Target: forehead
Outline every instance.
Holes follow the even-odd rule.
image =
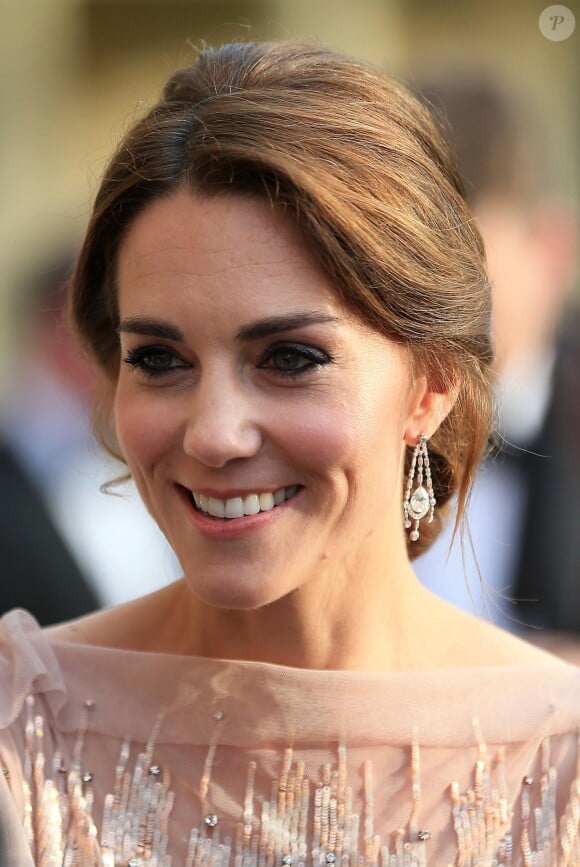
[[[334,285],[306,243],[299,229],[290,218],[265,199],[222,195],[210,198],[199,198],[186,191],[180,191],[172,196],[154,201],[134,221],[120,247],[117,277],[121,307],[139,298],[141,303],[169,289],[200,289],[206,301],[218,298],[256,303],[258,295],[263,302],[292,304],[310,302],[318,308],[341,307]]]

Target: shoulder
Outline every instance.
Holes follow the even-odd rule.
[[[531,642],[484,621],[475,620],[471,625],[473,638],[478,641],[477,655],[481,664],[535,666],[548,666],[560,669],[566,669],[570,667],[568,663],[558,655],[548,649]]]
[[[431,668],[467,668],[532,666],[548,666],[562,668],[570,667],[564,660],[550,650],[524,639],[472,614],[464,612],[439,597],[434,598],[430,591],[424,591],[428,594],[429,606],[429,626],[425,629],[423,641],[429,645]]]
[[[129,649],[133,646],[132,636],[134,631],[133,624],[139,621],[139,612],[142,607],[141,599],[107,609],[99,610],[88,615],[45,628],[45,637],[52,643],[57,643],[119,649]]]
[[[0,618],[0,729],[5,729],[20,715],[26,696],[33,692],[43,692],[51,695],[51,700],[55,706],[63,704],[66,690],[60,665],[41,628],[32,615],[21,609],[16,609]]]
[[[529,739],[535,731],[540,743],[543,736],[548,734],[555,739],[564,738],[568,755],[560,757],[566,766],[571,761],[575,768],[580,712],[580,668],[555,654],[489,623],[466,614],[457,623],[458,646],[468,648],[463,657],[463,670],[459,679],[467,697],[472,696],[471,705],[475,715],[486,719],[486,730],[493,731],[496,726],[502,731],[502,738],[508,741],[515,730],[526,730]]]
[[[172,614],[178,602],[176,598],[179,594],[180,581],[123,604],[106,609],[102,609],[85,616],[44,629],[44,634],[50,642],[82,645],[120,650],[150,651],[158,649],[166,624],[172,621]]]

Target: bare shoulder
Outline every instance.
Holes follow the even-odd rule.
[[[149,650],[147,637],[151,634],[150,624],[157,623],[160,627],[158,634],[163,631],[164,615],[168,608],[173,606],[174,584],[150,594],[117,606],[100,610],[71,621],[45,628],[44,632],[49,641],[61,642],[119,649],[138,650]]]
[[[455,633],[456,639],[463,649],[465,664],[475,666],[494,666],[545,665],[566,667],[567,663],[559,656],[488,622],[468,614],[461,613],[460,617],[455,622]]]
[[[427,657],[423,657],[421,667],[430,668],[540,666],[565,666],[569,664],[560,657],[537,645],[472,614],[465,612],[421,586],[418,609],[421,613],[421,642],[424,653],[428,651]]]

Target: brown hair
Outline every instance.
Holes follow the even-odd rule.
[[[292,213],[345,303],[385,336],[409,347],[413,359],[442,389],[459,383],[457,404],[430,441],[433,483],[439,507],[457,491],[461,515],[475,470],[488,438],[492,415],[490,391],[490,295],[482,242],[467,206],[461,182],[444,140],[426,108],[403,86],[369,66],[323,48],[293,43],[246,43],[201,51],[194,65],[172,75],[158,103],[129,131],[109,164],[99,190],[71,287],[71,309],[76,326],[112,385],[116,380],[119,364],[115,279],[117,251],[129,224],[149,202],[184,187],[207,196],[231,193],[263,195]],[[421,532],[420,542],[409,544],[410,557],[420,554],[439,531],[440,507],[435,522]]]

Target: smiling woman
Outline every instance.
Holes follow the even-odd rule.
[[[318,593],[336,584],[336,567],[348,554],[358,573],[372,572],[384,586],[383,568],[368,568],[398,558],[400,574],[409,572],[400,522],[400,486],[403,437],[434,426],[450,404],[447,395],[428,392],[424,375],[412,382],[408,351],[374,332],[339,300],[334,285],[287,214],[277,212],[268,201],[246,195],[200,198],[183,189],[148,206],[131,224],[118,254],[117,276],[121,361],[115,389],[114,415],[117,440],[147,506],[176,551],[195,599],[222,608],[260,609],[299,589],[310,611],[318,606]],[[302,649],[295,645],[273,651],[281,659],[303,665]],[[264,658],[264,648],[253,646],[252,657]]]
[[[6,616],[1,625],[0,752],[8,782],[0,788],[13,864],[185,867],[299,865],[580,864],[576,730],[580,717],[580,678],[576,669],[439,601],[418,584],[409,561],[433,541],[452,493],[463,503],[490,430],[490,299],[481,240],[470,216],[453,163],[431,117],[402,86],[359,62],[300,44],[247,44],[202,51],[193,67],[174,74],[157,106],[129,132],[104,175],[71,288],[72,317],[104,376],[100,430],[131,473],[146,505],[178,555],[184,578],[152,596],[44,631],[21,611]]]

